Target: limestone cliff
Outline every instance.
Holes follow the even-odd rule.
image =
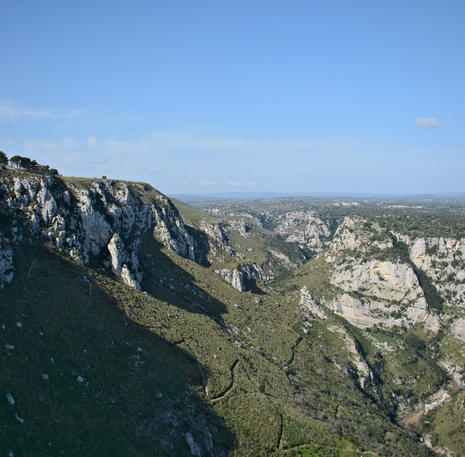
[[[14,274],[13,251],[10,244],[9,240],[0,234],[0,289],[3,289],[4,285],[12,281]]]
[[[408,252],[403,257],[396,247],[397,240],[395,236],[377,223],[358,216],[345,217],[336,231],[334,237],[326,250],[321,252],[318,257],[327,270],[327,286],[321,302],[327,309],[342,316],[354,325],[363,328],[379,325],[390,327],[400,325],[410,327],[418,323],[424,323],[428,329],[437,332],[440,326],[439,317],[431,307],[428,302],[418,276],[418,269],[408,258]]]
[[[418,238],[412,241],[409,239],[406,240],[409,245],[409,252],[412,262],[429,276],[438,290],[446,299],[446,306],[456,306],[465,311],[465,239],[441,238]]]
[[[311,211],[289,211],[278,216],[276,223],[276,233],[285,237],[285,241],[298,243],[302,248],[305,247],[315,252],[319,252],[327,246],[331,236],[331,231],[328,222],[319,217],[317,214]]]
[[[216,273],[220,275],[236,289],[242,292],[248,289],[247,282],[254,280],[261,280],[263,277],[261,268],[255,263],[246,263],[237,266],[236,268],[226,268],[215,270],[215,274]]]
[[[143,273],[139,267],[138,254],[144,233],[150,231],[156,239],[173,252],[195,260],[194,243],[175,207],[169,199],[148,185],[144,184],[107,180],[61,178],[35,175],[21,172],[0,175],[0,208],[7,216],[11,222],[10,235],[11,241],[19,241],[23,239],[38,239],[49,243],[62,253],[70,256],[79,263],[85,264],[93,260],[112,271],[116,276],[127,284],[139,289]],[[12,258],[8,250],[2,249],[4,259]],[[2,260],[4,272],[11,260]]]
[[[322,319],[327,319],[327,311],[315,300],[310,291],[305,285],[300,291],[300,299],[299,303],[302,312],[305,318],[308,319],[315,317]]]
[[[330,283],[336,286],[342,291],[340,295],[328,301],[328,306],[337,313],[343,315],[349,322],[361,327],[368,327],[381,323],[387,326],[402,325],[411,326],[418,322],[425,322],[429,328],[438,331],[437,318],[432,317],[422,289],[415,273],[409,265],[387,261],[372,260],[362,261],[355,259],[351,259],[345,262],[336,264],[330,275]]]

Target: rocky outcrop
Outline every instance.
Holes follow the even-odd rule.
[[[253,280],[259,280],[263,279],[263,275],[262,270],[256,263],[246,263],[237,266],[236,268],[228,269],[229,268],[215,270],[215,274],[216,273],[220,275],[236,289],[242,292],[248,290],[247,283]]]
[[[0,233],[0,289],[3,289],[5,285],[11,282],[14,276],[13,251],[10,244],[9,240]]]
[[[437,332],[440,326],[439,316],[435,314],[428,301],[418,275],[419,264],[412,264],[408,259],[408,252],[397,244],[399,240],[397,236],[389,232],[376,221],[369,221],[357,215],[344,218],[328,248],[319,254],[320,263],[323,260],[328,272],[327,277],[328,285],[320,304],[345,318],[354,325],[363,328],[379,325],[388,327],[397,326],[411,326],[422,322],[428,329]]]
[[[465,320],[464,318],[460,318],[456,320],[455,320],[450,329],[453,335],[462,341],[465,342]]]
[[[247,223],[242,220],[237,220],[231,219],[233,220],[228,221],[229,228],[233,231],[240,235],[242,237],[246,238],[250,237],[251,233],[251,228]]]
[[[286,267],[290,269],[298,267],[297,266],[297,264],[291,261],[289,257],[285,254],[279,251],[271,249],[268,249],[268,252],[276,259],[282,264]]]
[[[334,265],[329,278],[329,282],[342,292],[327,301],[326,305],[336,313],[341,315],[353,324],[363,328],[379,324],[389,327],[396,325],[411,326],[419,322],[424,322],[427,328],[438,332],[439,324],[437,316],[432,315],[417,277],[412,267],[406,264],[387,261],[372,260],[364,261],[353,258],[343,263],[338,263]]]
[[[339,325],[328,326],[330,331],[340,335],[344,343],[345,348],[349,355],[352,367],[347,372],[355,377],[360,387],[364,389],[368,381],[373,379],[373,373],[360,350],[358,342],[347,332],[345,328]]]
[[[417,268],[425,272],[431,279],[435,287],[443,297],[447,298],[446,305],[457,307],[465,311],[465,239],[441,238],[419,238],[410,242],[409,252],[410,258]]]
[[[316,213],[309,211],[291,211],[279,215],[275,232],[285,237],[285,241],[298,243],[301,248],[305,247],[315,252],[319,252],[327,246],[331,236],[331,231],[327,222],[321,219]]]
[[[156,239],[173,252],[179,255],[195,259],[194,244],[191,236],[187,231],[176,209],[169,199],[146,184],[134,184],[118,181],[83,179],[79,180],[40,176],[19,173],[2,177],[0,181],[0,208],[10,216],[13,224],[11,238],[18,241],[24,238],[37,238],[50,243],[62,253],[69,255],[79,263],[86,264],[92,259],[98,259],[118,277],[128,285],[139,288],[142,275],[139,265],[138,256],[143,234],[150,231]]]
[[[375,249],[380,250],[388,249],[393,247],[393,243],[392,238],[387,235],[377,224],[369,223],[361,217],[353,216],[349,217],[345,217],[342,223],[336,231],[330,247],[332,252],[351,251],[364,252]]]
[[[204,232],[211,238],[219,242],[219,243],[228,244],[229,240],[225,232],[223,224],[219,223],[208,223],[202,220],[200,224],[200,229]]]
[[[309,289],[304,286],[300,291],[300,300],[299,304],[301,308],[303,314],[306,319],[310,319],[316,317],[322,319],[327,319],[327,313],[325,309],[314,299]]]

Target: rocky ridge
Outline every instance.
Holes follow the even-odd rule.
[[[143,274],[139,266],[138,255],[143,233],[152,231],[154,238],[176,254],[195,259],[194,245],[192,237],[187,231],[177,210],[169,199],[146,184],[141,184],[107,180],[77,180],[33,175],[23,173],[13,176],[8,175],[0,177],[0,207],[11,219],[11,238],[14,242],[37,237],[82,264],[87,264],[93,259],[112,272],[126,284],[139,289]],[[3,249],[3,259],[10,259],[11,255],[8,250]],[[8,265],[9,260],[4,260],[2,264]]]
[[[344,218],[327,250],[323,251],[319,257],[324,260],[328,273],[328,287],[327,292],[321,302],[330,310],[340,315],[356,326],[364,328],[380,325],[388,327],[403,325],[409,327],[419,323],[424,323],[428,329],[437,332],[440,326],[438,314],[429,306],[415,268],[414,260],[408,262],[400,258],[395,248],[396,238],[376,224],[369,223],[361,217],[352,216]]]
[[[298,243],[302,248],[305,247],[317,253],[323,250],[329,243],[331,236],[331,231],[328,222],[319,217],[315,212],[309,211],[291,211],[278,215],[276,222],[276,227],[275,232],[286,238],[285,241]]]
[[[404,239],[409,247],[409,252],[410,258],[415,265],[426,273],[432,280],[438,291],[446,298],[449,305],[457,306],[465,310],[465,239],[439,238],[419,238],[412,240],[405,238]]]
[[[215,272],[221,276],[228,282],[237,290],[241,292],[248,290],[248,282],[255,280],[263,280],[263,273],[261,268],[254,261],[253,263],[246,263],[238,265],[236,268],[226,268],[215,270]]]
[[[4,286],[12,281],[14,274],[13,251],[10,244],[9,240],[0,233],[0,289],[3,289]]]

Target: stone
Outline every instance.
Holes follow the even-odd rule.
[[[169,199],[147,185],[142,186],[120,182],[95,180],[84,184],[65,181],[57,177],[45,176],[24,177],[20,175],[11,180],[7,178],[0,179],[0,209],[14,216],[19,225],[13,229],[11,238],[0,234],[0,289],[13,280],[14,268],[11,241],[22,239],[23,235],[42,238],[43,242],[50,242],[62,253],[71,256],[78,264],[86,264],[93,258],[100,258],[104,269],[107,264],[118,278],[130,286],[139,289],[142,278],[138,256],[143,234],[149,231],[159,241],[174,253],[195,260],[196,256],[194,242],[175,207]]]

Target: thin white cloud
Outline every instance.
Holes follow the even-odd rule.
[[[89,136],[87,140],[88,146],[90,146],[91,147],[96,145],[97,143],[97,138],[94,136]]]
[[[414,122],[416,128],[425,129],[429,129],[440,128],[444,126],[444,124],[436,119],[437,118],[416,118]]]
[[[33,158],[39,162],[51,165],[65,175],[78,176],[98,176],[105,175],[117,178],[151,182],[156,185],[164,185],[169,188],[173,188],[173,178],[179,184],[196,188],[230,187],[243,188],[260,186],[268,169],[278,166],[285,172],[286,163],[291,159],[300,162],[310,156],[317,162],[315,166],[330,152],[352,149],[371,150],[371,144],[368,140],[359,138],[321,138],[317,139],[301,138],[281,138],[277,139],[261,138],[217,137],[196,131],[182,131],[178,132],[156,132],[133,138],[99,137],[88,131],[84,138],[70,137],[59,140],[10,138],[6,143],[4,149],[8,155],[20,154]],[[199,179],[205,169],[211,170],[210,177]]]
[[[70,120],[82,114],[83,110],[75,109],[63,111],[48,108],[36,109],[32,109],[21,105],[11,99],[2,99],[0,102],[0,119],[12,121],[25,120],[54,120],[52,119]]]
[[[228,181],[227,184],[234,187],[247,187],[254,186],[257,184],[254,182],[250,181],[242,182],[232,181]]]

